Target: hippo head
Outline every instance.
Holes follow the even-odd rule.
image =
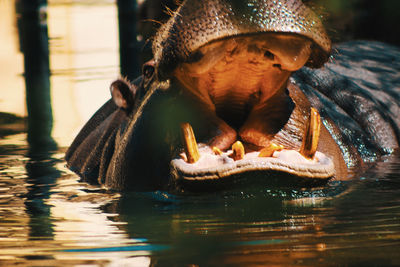
[[[218,129],[217,134],[198,148],[190,124],[184,124],[185,152],[182,157],[172,161],[173,168],[178,177],[197,180],[218,179],[238,173],[273,169],[305,177],[320,178],[330,177],[334,174],[332,161],[324,155],[316,151],[320,125],[318,113],[314,108],[309,116],[307,132],[300,128],[302,143],[301,147],[293,140],[288,143],[275,135],[281,136],[294,109],[287,96],[288,79],[291,73],[306,65],[312,67],[321,67],[327,60],[330,54],[331,44],[320,21],[314,13],[300,1],[241,1],[216,0],[218,1],[186,1],[163,27],[156,37],[153,48],[157,73],[160,79],[170,79],[191,96],[203,104],[203,113],[209,113],[209,124],[201,127],[211,127],[214,123]]]
[[[83,176],[93,176],[101,183],[115,189],[125,189],[142,183],[157,188],[164,184],[193,184],[212,183],[240,175],[257,172],[267,176],[271,173],[286,174],[298,177],[314,179],[327,179],[334,176],[337,161],[330,154],[341,154],[331,149],[334,143],[320,121],[318,111],[311,106],[303,94],[290,79],[291,74],[304,66],[319,68],[329,59],[331,44],[318,17],[299,0],[206,0],[202,1],[184,1],[167,23],[163,25],[153,40],[154,60],[144,65],[143,78],[132,85],[123,81],[117,81],[111,86],[114,102],[103,108],[108,116],[101,112],[92,119],[104,126],[88,127],[71,147],[67,157],[70,167]],[[87,156],[92,159],[81,162],[82,152],[90,149],[97,157]],[[91,145],[86,143],[89,130]]]

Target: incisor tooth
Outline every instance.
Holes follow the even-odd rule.
[[[232,158],[235,160],[240,160],[244,158],[245,151],[244,148],[243,144],[239,141],[236,141],[232,146],[232,152],[233,150]]]
[[[194,163],[198,161],[200,157],[197,144],[192,127],[189,123],[182,123],[181,126],[181,130],[183,138],[184,146],[185,151],[188,163]]]
[[[305,157],[311,159],[314,157],[315,153],[317,150],[319,139],[321,123],[320,116],[318,112],[315,108],[312,107],[310,112],[310,116],[305,130],[302,143],[302,148],[301,146],[300,153]]]
[[[219,148],[214,146],[212,149],[215,155],[222,155],[223,153]]]
[[[258,157],[272,157],[273,153],[276,151],[280,151],[284,149],[285,148],[281,145],[278,145],[274,143],[270,143],[269,146],[265,147],[262,149],[261,149],[259,154]]]

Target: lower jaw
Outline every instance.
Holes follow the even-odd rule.
[[[215,155],[211,149],[205,145],[200,146],[201,158],[195,163],[189,164],[183,159],[175,159],[171,161],[171,165],[175,180],[198,181],[215,181],[224,179],[228,179],[232,176],[255,172],[267,174],[271,172],[293,175],[302,179],[328,179],[334,176],[335,173],[333,161],[322,153],[316,152],[312,160],[304,157],[297,151],[283,149],[279,151],[275,151],[270,157],[258,157],[259,152],[254,152],[246,153],[242,159],[235,160],[230,156],[234,153],[230,150],[220,155]]]
[[[300,180],[326,180],[335,176],[335,167],[332,160],[322,153],[317,151],[320,127],[320,120],[318,112],[314,109],[311,109],[311,114],[306,128],[304,134],[303,143],[299,151],[287,149],[279,145],[271,144],[260,151],[245,153],[243,146],[239,141],[234,144],[231,150],[223,152],[216,148],[212,148],[204,144],[197,145],[192,129],[189,124],[183,124],[182,132],[184,137],[185,153],[182,153],[180,158],[175,159],[171,161],[171,166],[173,177],[175,182],[196,183],[216,183],[236,177],[254,173],[260,174],[267,180],[271,173],[286,176],[291,176],[296,177]]]

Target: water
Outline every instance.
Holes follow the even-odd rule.
[[[362,177],[346,184],[332,183],[322,188],[306,189],[271,189],[254,186],[239,190],[188,196],[175,196],[162,192],[118,194],[79,182],[78,177],[67,170],[63,159],[63,149],[49,154],[28,156],[28,147],[24,144],[25,134],[10,136],[0,142],[0,176],[0,265],[59,266],[73,265],[142,266],[183,266],[194,264],[205,266],[226,264],[239,266],[256,264],[286,266],[344,265],[393,266],[400,264],[400,155],[386,158]]]
[[[348,182],[333,182],[319,188],[268,188],[256,186],[214,193],[178,196],[160,192],[118,194],[80,182],[78,177],[65,167],[64,152],[84,122],[108,97],[108,84],[119,75],[115,8],[111,0],[94,3],[90,1],[51,1],[49,7],[49,22],[52,106],[54,122],[52,136],[58,145],[57,148],[45,146],[33,149],[27,144],[27,134],[21,130],[21,123],[5,125],[15,134],[4,136],[0,139],[0,266],[196,266],[247,266],[251,265],[278,266],[338,266],[400,266],[400,153],[384,158],[366,173]],[[6,68],[0,69],[0,78],[8,83],[1,91],[0,111],[25,116],[23,70],[21,55],[17,48],[15,25],[10,22],[13,7],[11,1],[0,0],[1,23],[7,27],[0,31],[2,43],[2,60],[9,62]],[[82,38],[89,31],[92,38]],[[101,15],[103,22],[95,20]]]

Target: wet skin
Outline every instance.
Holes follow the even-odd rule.
[[[299,1],[286,1],[277,6],[271,1],[248,1],[257,8],[251,9],[242,1],[186,1],[168,23],[161,28],[154,41],[154,60],[145,64],[142,76],[132,83],[121,79],[111,84],[112,99],[103,106],[84,127],[67,152],[66,157],[69,167],[87,181],[102,184],[109,188],[120,190],[151,190],[158,189],[183,190],[188,186],[194,187],[206,184],[210,187],[220,182],[254,174],[268,180],[270,176],[295,177],[304,180],[346,179],[364,169],[368,162],[376,161],[380,155],[390,153],[399,146],[400,91],[398,81],[400,53],[398,49],[377,43],[355,43],[336,47],[329,63],[323,64],[328,60],[331,50],[330,43],[317,17]],[[205,18],[210,10],[219,10],[220,19],[216,20]],[[294,21],[276,11],[282,10],[294,16]],[[182,139],[182,131],[187,133]]]

